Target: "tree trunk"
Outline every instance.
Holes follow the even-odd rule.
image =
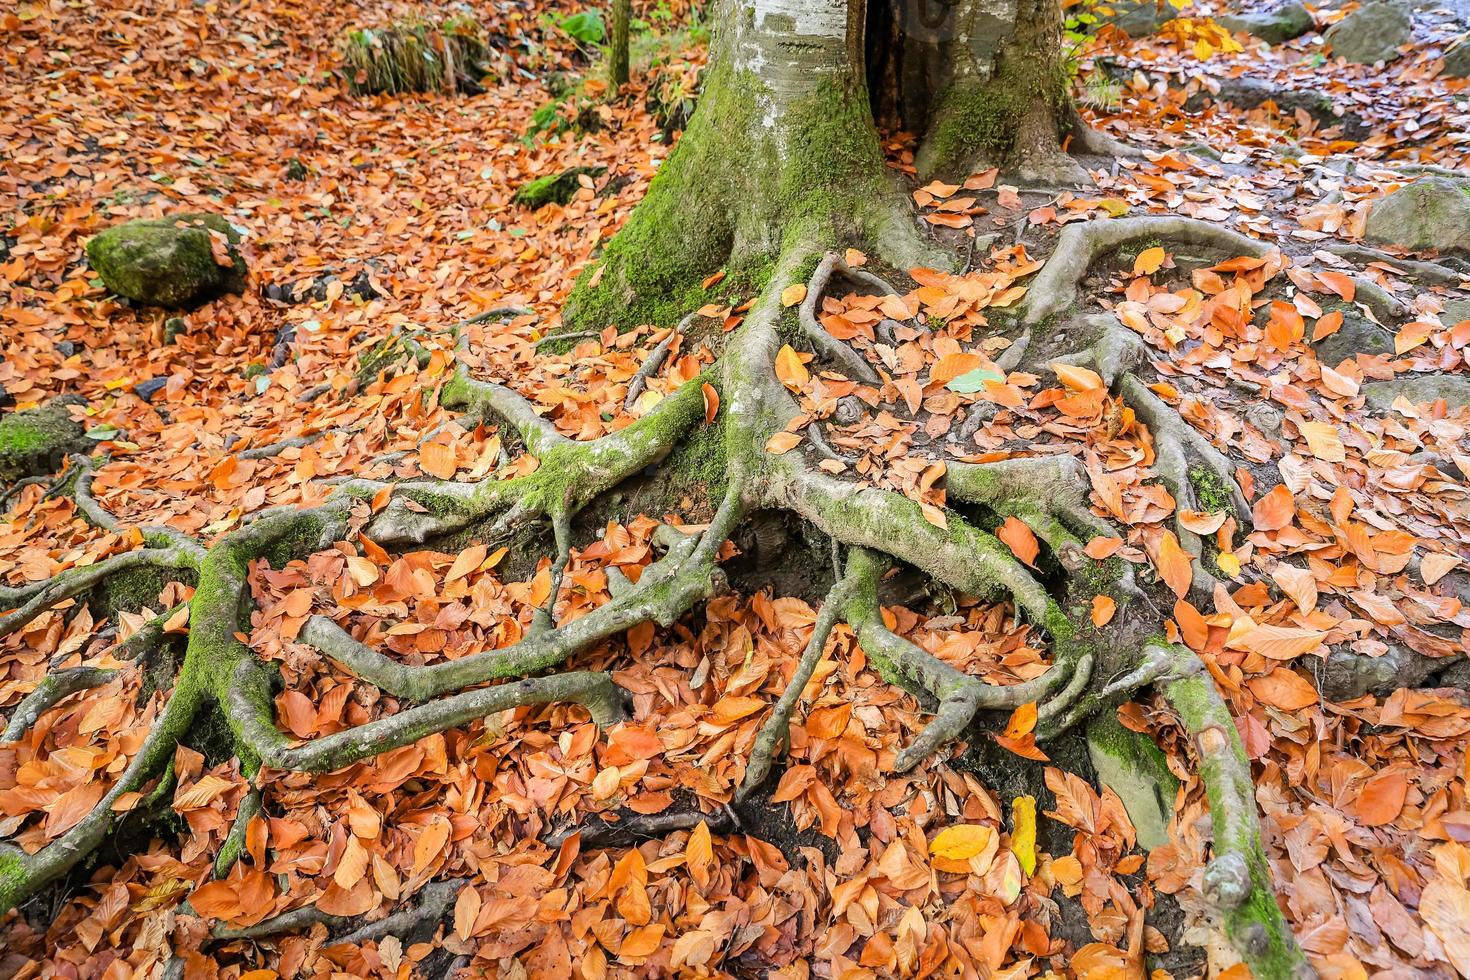
[[[564,319],[579,328],[615,323],[626,329],[643,323],[670,324],[710,300],[700,282],[725,269],[725,288],[748,290],[765,284],[787,235],[798,228],[802,237],[827,244],[848,240],[871,240],[895,266],[945,261],[916,234],[905,203],[885,165],[862,72],[862,21],[844,0],[716,0],[710,18],[715,27],[707,79],[691,124],[656,177],[647,196],[573,294]]]
[[[614,95],[619,87],[629,82],[630,73],[629,64],[629,34],[631,15],[631,0],[613,0],[610,19],[609,76],[611,90]]]
[[[901,35],[902,61],[910,65],[914,83],[923,86],[918,94],[901,102],[912,118],[903,119],[904,126],[925,134],[916,161],[920,177],[960,177],[992,167],[1002,167],[1024,182],[1064,184],[1086,179],[1085,172],[1061,151],[1060,133],[1073,114],[1068,75],[1063,62],[1060,11],[1057,0],[961,0],[943,5],[944,18],[931,27],[921,20],[921,13],[934,2],[893,0],[901,11],[900,28],[913,24],[917,28]]]

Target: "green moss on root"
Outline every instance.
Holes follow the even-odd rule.
[[[1232,492],[1209,468],[1199,466],[1189,468],[1188,477],[1194,489],[1197,501],[1204,510],[1212,512],[1229,512],[1232,508]]]
[[[624,330],[646,323],[667,326],[716,297],[700,285],[711,274],[724,270],[723,295],[748,297],[769,281],[772,256],[782,252],[793,234],[829,247],[849,238],[854,230],[878,225],[891,190],[880,148],[873,134],[865,93],[827,83],[806,97],[785,102],[778,123],[770,124],[762,107],[774,103],[760,77],[719,65],[712,69],[697,113],[688,130],[655,177],[645,199],[574,288],[562,317],[569,330],[597,329],[611,323]]]
[[[84,403],[78,396],[67,396],[56,399],[43,408],[14,412],[0,419],[0,483],[8,483],[24,477],[54,472],[69,453],[89,453],[93,445],[85,436],[83,427],[71,418],[66,406]]]

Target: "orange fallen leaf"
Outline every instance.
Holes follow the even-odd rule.
[[[1022,521],[1010,515],[995,532],[997,537],[1008,546],[1014,555],[1026,565],[1034,567],[1034,563],[1039,554],[1039,543],[1031,529]]]

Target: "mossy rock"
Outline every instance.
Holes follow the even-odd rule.
[[[57,398],[44,407],[12,413],[0,419],[0,484],[54,472],[70,453],[91,453],[94,444],[86,436],[84,427],[70,417],[68,406],[86,403],[80,396],[69,395]]]
[[[1362,390],[1369,407],[1381,411],[1388,410],[1397,398],[1403,397],[1415,405],[1431,404],[1440,399],[1444,400],[1452,411],[1470,405],[1470,378],[1462,375],[1424,374],[1403,376],[1390,381],[1374,382],[1364,385]]]
[[[606,167],[576,166],[558,173],[546,175],[535,179],[521,186],[513,197],[513,202],[536,210],[550,202],[565,206],[572,200],[580,188],[580,176],[596,177],[606,172]]]
[[[1369,64],[1394,60],[1399,56],[1398,47],[1409,40],[1412,30],[1412,22],[1408,13],[1395,5],[1383,2],[1372,2],[1362,6],[1327,30],[1324,36],[1334,57],[1341,57],[1352,63]]]
[[[1374,205],[1366,221],[1365,236],[1372,241],[1393,244],[1415,251],[1432,249],[1470,252],[1470,197],[1462,185],[1445,177],[1426,176],[1390,194]]]
[[[109,228],[91,239],[85,247],[90,264],[111,291],[141,305],[185,309],[227,293],[242,293],[245,287],[246,263],[236,247],[241,235],[222,216],[203,213],[186,213],[159,219],[140,219]],[[215,259],[210,231],[222,233],[228,241],[231,265],[222,265]]]
[[[1135,828],[1139,845],[1147,851],[1169,843],[1168,827],[1179,783],[1169,769],[1163,753],[1150,737],[1125,728],[1109,710],[1097,716],[1087,725],[1087,742],[1089,756],[1101,784],[1113,790],[1122,801]]]
[[[1220,24],[1233,32],[1245,33],[1271,44],[1279,44],[1295,39],[1312,30],[1315,25],[1313,17],[1301,3],[1292,0],[1273,9],[1259,12],[1223,16],[1217,19]]]

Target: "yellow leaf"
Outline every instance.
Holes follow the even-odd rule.
[[[1121,217],[1129,211],[1129,205],[1121,199],[1115,198],[1107,198],[1098,202],[1098,206],[1108,212],[1111,217]]]
[[[1166,251],[1161,246],[1155,246],[1146,249],[1136,256],[1133,271],[1135,275],[1150,275],[1159,270],[1166,258]]]
[[[807,295],[807,286],[801,282],[786,287],[780,294],[780,300],[783,307],[790,307],[801,303]]]
[[[1240,576],[1242,569],[1241,561],[1233,553],[1227,552],[1221,552],[1217,557],[1216,562],[1217,566],[1226,574],[1233,579]]]
[[[1016,857],[1027,875],[1033,874],[1036,867],[1036,836],[1037,830],[1036,801],[1031,795],[1016,797],[1012,802],[1012,829],[1010,850]]]
[[[929,848],[931,856],[954,861],[967,861],[971,858],[981,854],[989,844],[994,833],[991,827],[983,825],[956,825],[944,828],[930,843]]]
[[[774,369],[779,380],[793,393],[799,392],[810,382],[810,375],[796,351],[788,345],[783,345],[775,358]]]

